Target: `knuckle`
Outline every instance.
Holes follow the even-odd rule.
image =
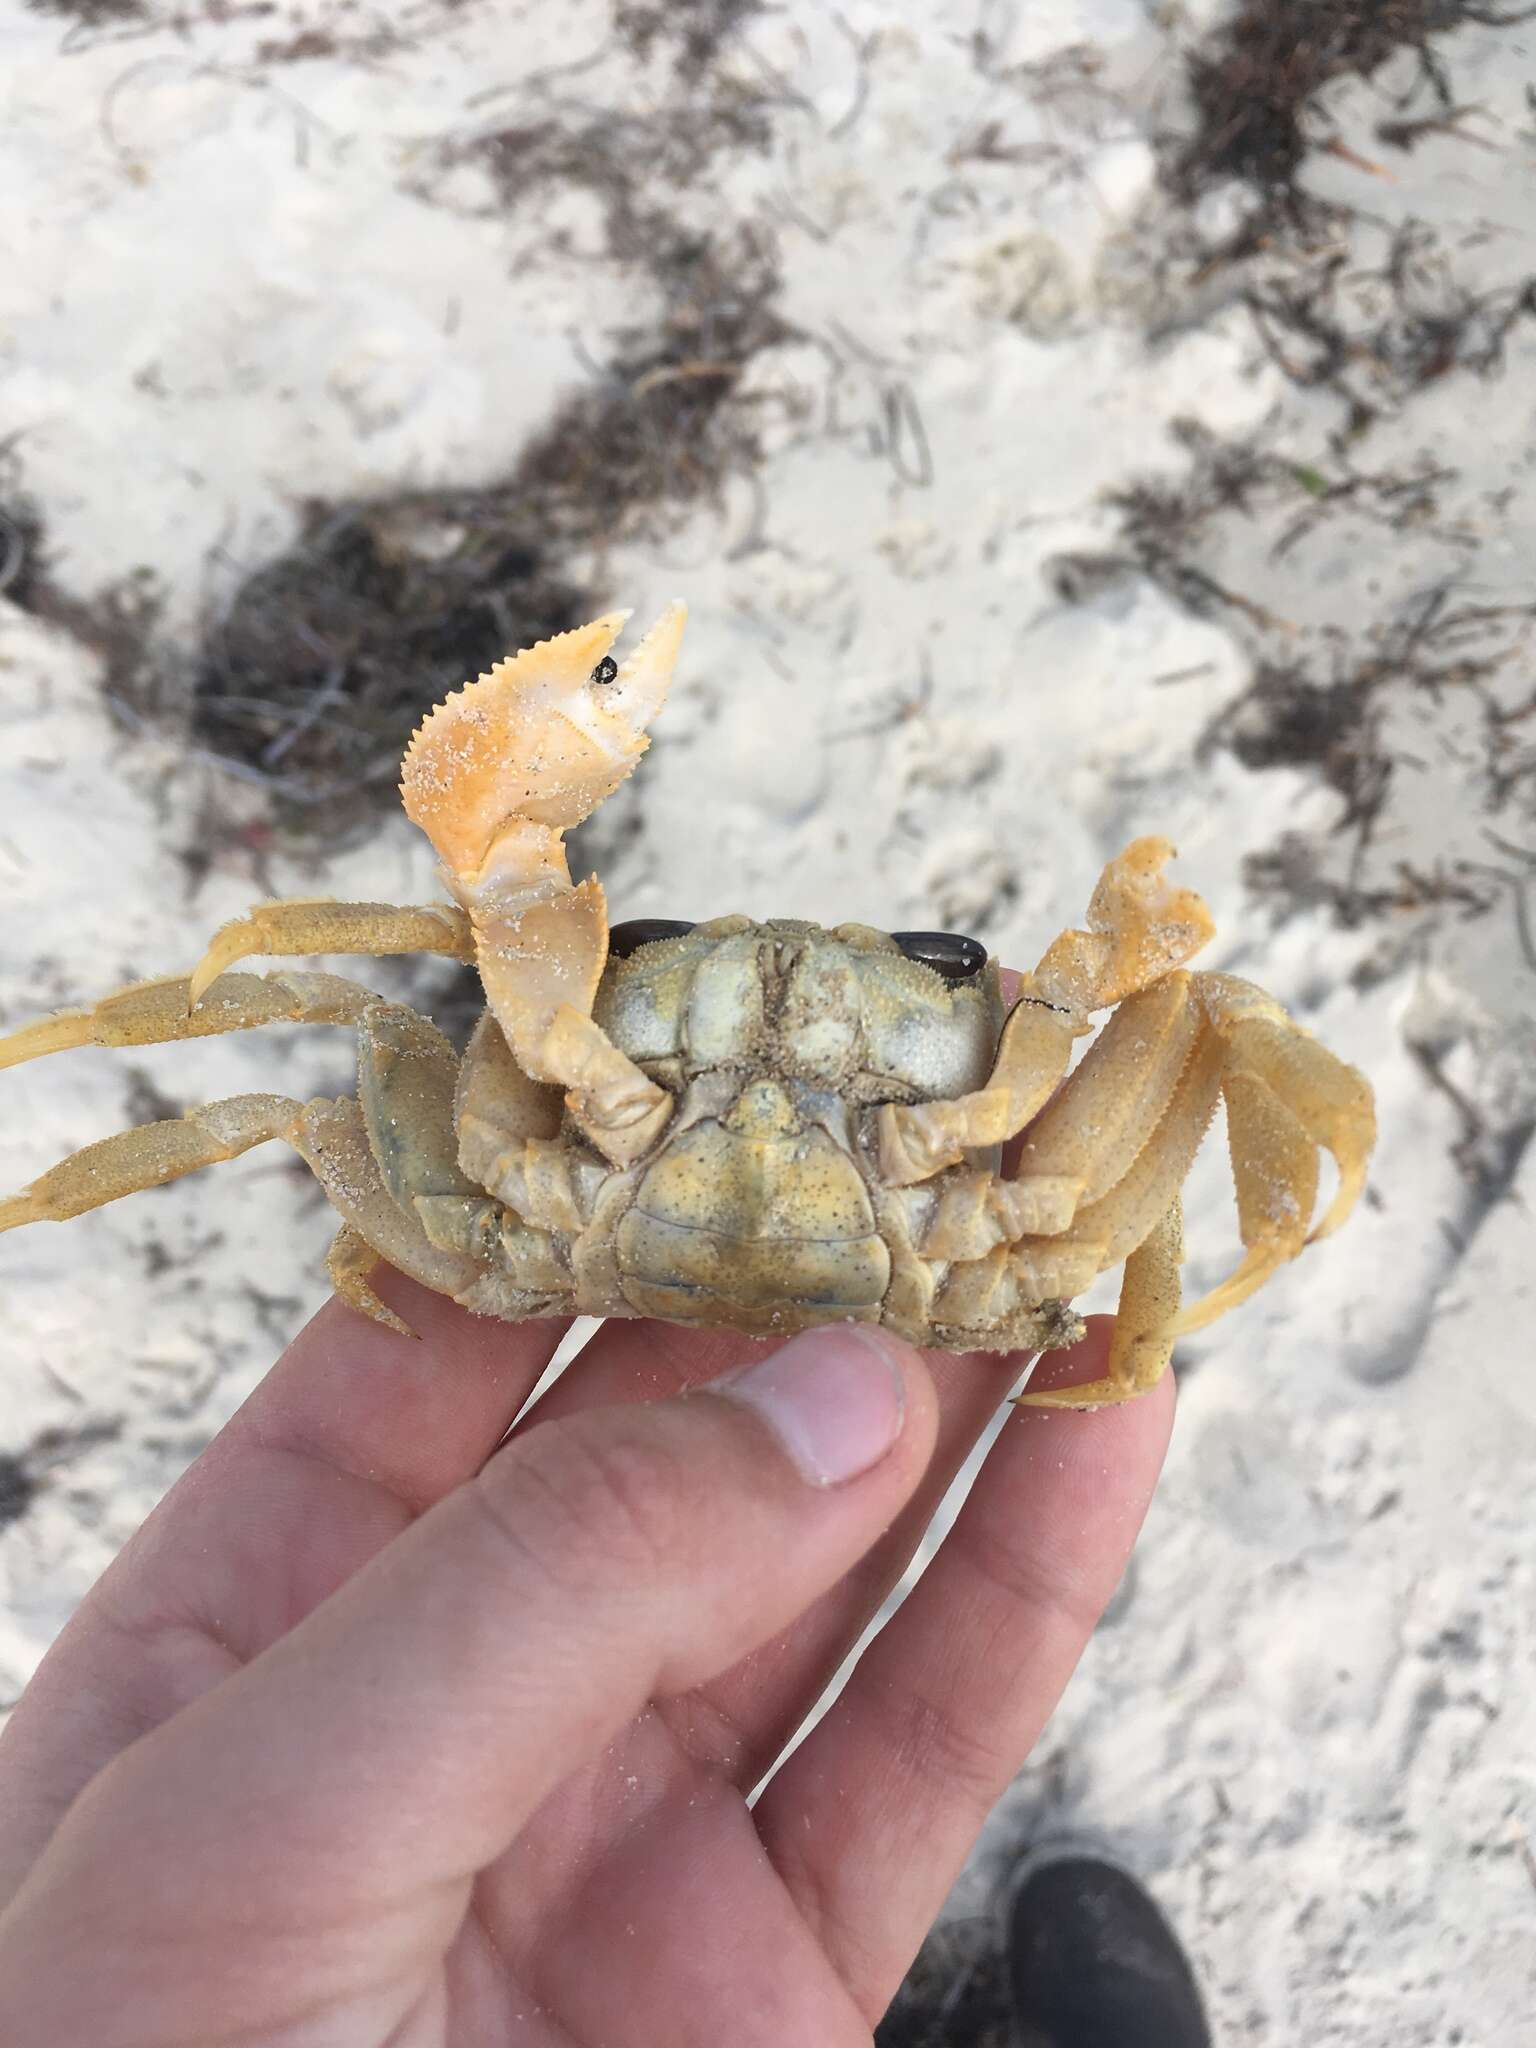
[[[652,1431],[616,1425],[613,1415],[573,1417],[532,1432],[518,1454],[507,1455],[504,1469],[487,1473],[487,1502],[503,1531],[550,1582],[567,1591],[580,1591],[614,1576],[652,1578],[674,1569],[691,1552],[687,1534],[695,1486],[675,1451]]]
[[[953,1700],[912,1689],[894,1694],[886,1706],[888,1745],[894,1767],[909,1782],[929,1787],[936,1801],[959,1802],[977,1814],[988,1812],[1013,1772],[998,1729],[971,1723]]]
[[[1043,1541],[1040,1532],[1002,1514],[984,1513],[958,1523],[951,1536],[956,1559],[963,1563],[1000,1613],[1011,1616],[1015,1627],[1026,1628],[1039,1635],[1063,1629],[1086,1640],[1097,1624],[1113,1586],[1105,1586],[1061,1544]]]

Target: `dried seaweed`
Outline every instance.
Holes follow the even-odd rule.
[[[1484,743],[1481,796],[1484,812],[1494,816],[1529,785],[1536,785],[1536,752],[1528,750],[1511,760],[1510,731],[1531,706],[1507,706],[1495,685],[1518,654],[1536,616],[1536,605],[1457,604],[1453,585],[1443,584],[1368,635],[1363,645],[1335,642],[1332,672],[1324,678],[1309,674],[1300,662],[1259,661],[1248,689],[1209,727],[1203,745],[1226,744],[1250,767],[1309,766],[1344,799],[1335,829],[1353,837],[1350,883],[1336,906],[1348,922],[1360,908],[1413,908],[1433,899],[1416,877],[1417,900],[1409,902],[1400,891],[1361,892],[1354,886],[1398,768],[1382,733],[1389,694],[1417,691],[1440,702],[1452,693],[1470,697],[1478,708]],[[1468,889],[1458,866],[1463,906],[1473,911],[1490,907],[1482,891]]]
[[[1480,810],[1489,817],[1536,808],[1536,691],[1519,689],[1519,665],[1536,630],[1536,603],[1479,601],[1468,594],[1464,573],[1451,572],[1383,619],[1348,631],[1334,626],[1308,639],[1248,594],[1225,586],[1207,567],[1218,520],[1237,515],[1273,535],[1269,555],[1277,560],[1342,506],[1356,519],[1460,547],[1468,537],[1440,516],[1436,494],[1446,475],[1421,458],[1401,474],[1356,470],[1337,449],[1327,472],[1268,452],[1251,439],[1225,443],[1190,421],[1173,429],[1192,458],[1182,477],[1136,483],[1111,498],[1122,519],[1120,553],[1107,559],[1136,566],[1194,613],[1230,615],[1254,653],[1248,686],[1208,725],[1197,750],[1203,759],[1222,746],[1253,770],[1286,767],[1311,769],[1341,799],[1334,830],[1347,841],[1341,872],[1292,837],[1249,862],[1248,877],[1258,891],[1286,904],[1325,907],[1344,925],[1437,906],[1463,916],[1485,915],[1507,894],[1462,860],[1427,875],[1400,861],[1387,872],[1368,858],[1402,762],[1394,757],[1390,712],[1409,695],[1472,707],[1471,729],[1481,747],[1465,761]],[[1524,914],[1523,880],[1515,908]]]
[[[647,268],[666,263],[672,223],[658,201],[669,186],[679,196],[695,189],[721,154],[766,149],[771,141],[769,110],[783,95],[774,87],[724,72],[711,78],[708,93],[681,82],[645,108],[593,104],[574,99],[545,97],[515,119],[467,136],[446,137],[420,178],[418,189],[431,198],[438,180],[468,163],[485,170],[495,191],[494,209],[505,210],[524,204],[543,187],[590,190],[603,206],[609,255]]]
[[[541,187],[584,187],[601,200],[610,258],[643,275],[662,312],[643,329],[623,329],[506,475],[482,487],[387,490],[363,499],[315,499],[298,506],[298,534],[282,556],[253,567],[209,617],[200,646],[187,649],[157,642],[158,594],[148,576],[82,598],[50,573],[42,518],[22,497],[13,462],[0,476],[0,572],[11,600],[71,631],[102,656],[107,703],[130,727],[166,723],[257,790],[287,833],[329,839],[356,834],[393,803],[399,754],[425,707],[511,649],[572,626],[610,602],[599,565],[605,548],[642,533],[655,534],[756,463],[756,437],[734,391],[754,353],[782,339],[773,248],[761,232],[689,228],[686,202],[720,152],[765,145],[776,86],[717,60],[760,0],[702,0],[666,9],[620,3],[613,14],[614,39],[650,70],[644,106],[583,104],[566,76],[525,84],[520,119],[444,139],[416,175],[416,191],[428,203],[461,204],[437,185],[469,161],[489,173],[492,213],[525,206]],[[343,47],[337,31],[299,26],[291,38],[261,47],[270,64],[331,56]],[[212,820],[212,839],[261,830],[246,816],[226,829]]]
[[[22,1459],[11,1453],[0,1452],[0,1529],[23,1516],[40,1490],[38,1478]]]
[[[1536,279],[1474,290],[1458,273],[1453,255],[1425,223],[1412,219],[1398,226],[1378,267],[1363,263],[1350,235],[1359,217],[1352,208],[1316,197],[1301,179],[1306,159],[1317,150],[1344,157],[1365,171],[1379,171],[1330,129],[1317,98],[1338,79],[1371,79],[1406,50],[1417,60],[1392,103],[1397,116],[1376,123],[1377,139],[1405,150],[1433,132],[1465,133],[1459,124],[1471,110],[1457,105],[1439,38],[1461,27],[1512,28],[1536,17],[1536,7],[1474,4],[1474,0],[1292,0],[1279,8],[1266,0],[1245,0],[1216,36],[1191,52],[1186,62],[1195,131],[1164,138],[1161,152],[1169,191],[1185,207],[1235,178],[1253,187],[1258,200],[1215,248],[1198,237],[1183,249],[1200,284],[1222,265],[1250,259],[1242,293],[1263,348],[1286,377],[1303,389],[1330,389],[1342,402],[1341,444],[1357,437],[1419,390],[1458,369],[1489,377],[1501,367],[1515,326],[1536,316]]]
[[[55,577],[43,513],[21,487],[14,447],[0,451],[0,595],[16,607],[65,631],[99,656],[111,684],[130,692],[149,686],[156,671],[154,636],[163,603],[154,573],[144,567],[86,599],[63,586]]]
[[[1339,825],[1368,832],[1377,819],[1391,779],[1392,763],[1381,749],[1374,696],[1387,671],[1380,661],[1353,668],[1335,679],[1319,680],[1309,676],[1301,662],[1259,661],[1247,690],[1220,714],[1204,736],[1203,748],[1224,742],[1247,768],[1311,767],[1345,800]]]
[[[645,0],[615,0],[613,14],[615,30],[642,61],[649,60],[659,42],[671,41],[677,61],[692,70],[702,70],[714,62],[724,46],[748,20],[764,11],[766,0],[666,0],[666,4],[645,4]]]
[[[78,1456],[104,1442],[113,1441],[121,1432],[118,1420],[102,1419],[72,1428],[53,1426],[40,1430],[20,1452],[0,1451],[0,1530],[23,1516],[52,1480],[53,1474]]]
[[[651,20],[645,10],[620,8],[615,30],[674,67],[673,88],[643,115],[562,105],[531,122],[442,143],[433,170],[444,173],[470,157],[490,171],[501,209],[522,203],[540,183],[581,183],[601,196],[612,257],[643,272],[663,309],[652,325],[617,333],[610,358],[563,403],[507,475],[479,488],[387,491],[361,500],[313,500],[300,507],[297,539],[280,557],[254,567],[210,618],[198,649],[156,645],[157,593],[145,579],[83,599],[51,575],[42,518],[21,494],[13,457],[0,482],[0,570],[11,600],[65,628],[101,654],[109,706],[132,727],[159,721],[183,728],[195,747],[259,789],[279,827],[326,840],[356,833],[392,804],[400,752],[426,706],[512,649],[572,626],[610,601],[594,563],[611,544],[662,528],[756,462],[756,438],[732,394],[751,356],[786,333],[772,308],[778,284],[771,245],[756,232],[701,233],[680,224],[663,205],[666,185],[691,186],[717,151],[763,141],[758,91],[721,74],[701,89],[692,73],[754,9],[743,0],[713,0]],[[273,62],[327,54],[315,33],[266,52]],[[675,119],[680,93],[693,117]]]
[[[1424,871],[1405,859],[1394,864],[1390,883],[1370,886],[1327,873],[1319,845],[1304,835],[1285,832],[1275,847],[1246,857],[1243,874],[1258,895],[1278,899],[1289,908],[1324,909],[1344,928],[1355,929],[1385,917],[1443,907],[1468,919],[1486,915],[1498,901],[1498,892],[1468,876],[1463,863]],[[1363,980],[1371,980],[1368,967]]]
[[[1457,277],[1448,253],[1425,223],[1410,220],[1396,229],[1382,262],[1374,269],[1347,262],[1342,254],[1252,283],[1243,294],[1263,348],[1290,381],[1302,388],[1328,388],[1340,399],[1345,419],[1339,446],[1359,438],[1383,411],[1398,411],[1414,394],[1457,370],[1488,378],[1501,371],[1513,331],[1524,321],[1536,319],[1536,279],[1529,277],[1478,292]]]
[[[258,64],[297,64],[314,61],[344,59],[361,63],[375,62],[405,47],[407,39],[397,27],[387,21],[377,20],[365,24],[350,35],[339,34],[333,27],[303,27],[285,36],[265,39],[256,45],[255,58]]]
[[[1264,206],[1244,224],[1238,244],[1224,254],[1246,254],[1284,226],[1315,227],[1327,212],[1300,185],[1301,166],[1318,144],[1314,103],[1324,88],[1344,76],[1369,80],[1402,50],[1418,59],[1414,90],[1427,84],[1447,119],[1456,111],[1448,77],[1432,39],[1468,24],[1508,28],[1533,17],[1532,8],[1502,9],[1468,0],[1286,0],[1244,0],[1215,39],[1189,55],[1187,76],[1197,127],[1169,164],[1173,190],[1186,203],[1231,177],[1249,181],[1264,194]]]
[[[210,633],[194,676],[190,731],[201,746],[260,780],[288,811],[326,806],[328,828],[346,827],[348,800],[394,783],[404,741],[429,704],[515,647],[577,623],[589,608],[586,595],[551,570],[526,525],[514,531],[504,510],[446,494],[405,494],[368,503],[308,505],[296,546],[249,576]]]
[[[286,823],[329,835],[347,830],[375,807],[393,804],[400,752],[426,707],[510,650],[569,627],[603,607],[607,594],[573,577],[565,568],[718,491],[726,475],[752,465],[756,443],[728,401],[745,363],[783,332],[771,307],[777,283],[768,252],[746,238],[728,248],[654,225],[653,266],[668,284],[670,303],[659,331],[635,335],[598,380],[574,393],[504,479],[480,489],[407,492],[361,502],[309,504],[296,546],[248,576],[210,632],[192,684],[191,730],[198,744],[267,788]]]
[[[8,496],[0,506],[0,594],[25,611],[38,612],[42,607],[48,582],[43,520],[36,506],[18,491],[12,479]]]
[[[24,0],[30,11],[41,15],[63,18],[86,28],[109,27],[145,19],[147,10],[143,0]]]
[[[1264,451],[1255,440],[1224,440],[1209,433],[1197,420],[1177,419],[1170,423],[1170,436],[1187,450],[1192,460],[1186,474],[1175,479],[1139,480],[1107,495],[1106,502],[1122,516],[1121,544],[1133,562],[1188,610],[1202,616],[1232,609],[1260,627],[1276,625],[1275,617],[1252,598],[1223,586],[1197,559],[1201,543],[1215,517],[1228,512],[1253,518],[1282,498],[1294,502],[1297,489],[1296,466]]]

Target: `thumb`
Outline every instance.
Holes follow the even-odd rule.
[[[133,1912],[146,1869],[187,1896],[176,1907],[202,1919],[228,1886],[298,1904],[303,1893],[364,1906],[463,1878],[496,1857],[553,1787],[652,1699],[703,1683],[784,1627],[858,1560],[911,1497],[934,1446],[935,1394],[918,1353],[867,1326],[833,1325],[805,1333],[729,1381],[666,1401],[593,1409],[532,1428],[505,1447],[475,1479],[440,1502],[277,1645],[120,1756],[80,1798],[16,1902],[67,1877],[76,1910],[117,1871],[111,1918]]]

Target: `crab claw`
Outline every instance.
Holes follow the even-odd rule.
[[[612,1158],[615,1144],[632,1153],[671,1102],[610,1045],[589,1014],[607,954],[607,906],[596,881],[572,888],[562,834],[585,818],[627,777],[648,744],[645,729],[666,698],[686,617],[684,604],[674,601],[621,666],[609,654],[629,614],[615,612],[503,660],[436,708],[415,733],[402,764],[401,792],[407,814],[428,834],[441,859],[447,884],[474,924],[477,962],[489,1002],[523,1069],[536,1080],[565,1085],[573,1111]]]
[[[1209,908],[1195,891],[1174,886],[1162,872],[1175,855],[1175,847],[1165,838],[1146,836],[1134,841],[1106,867],[1091,896],[1085,929],[1065,932],[1054,941],[1021,991],[1056,1004],[1076,1016],[1114,1005],[1180,966],[1207,943],[1215,932]]]
[[[618,611],[521,651],[446,698],[417,729],[402,763],[401,793],[407,813],[430,837],[466,906],[477,891],[493,887],[497,874],[525,866],[531,826],[557,834],[583,820],[626,778],[648,743],[644,729],[665,701],[687,612],[675,601],[620,667],[607,658],[630,614]]]

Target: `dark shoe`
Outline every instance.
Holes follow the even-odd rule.
[[[1043,1850],[1025,1860],[1007,1912],[1008,1973],[1021,2048],[1210,2048],[1210,2037],[1192,1971],[1174,1933],[1148,1894],[1127,1873],[1088,1853]]]

